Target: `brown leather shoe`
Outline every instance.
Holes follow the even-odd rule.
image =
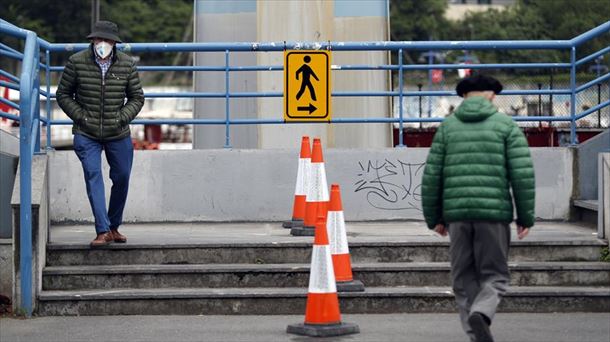
[[[113,236],[111,232],[106,232],[104,233],[98,234],[97,236],[90,244],[91,247],[96,247],[108,245],[109,243],[113,241]]]
[[[111,233],[113,237],[114,242],[121,243],[125,243],[127,240],[126,236],[123,235],[118,232],[118,229],[111,229]]]

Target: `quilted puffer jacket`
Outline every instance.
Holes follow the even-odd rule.
[[[518,225],[529,227],[534,225],[535,182],[533,166],[528,145],[524,135],[514,121],[508,116],[500,112],[484,97],[471,97],[464,100],[452,116],[448,117],[440,126],[434,137],[427,161],[422,182],[422,205],[427,226],[432,230],[439,223],[446,224],[459,221],[487,221],[508,223],[513,221],[513,201],[511,197],[511,186],[515,205]]]
[[[144,102],[144,97],[135,62],[131,57],[115,49],[113,52],[112,63],[103,79],[101,69],[95,60],[91,45],[89,48],[70,56],[61,78],[56,94],[58,103],[62,109],[74,122],[72,131],[100,141],[109,141],[123,138],[130,135],[129,123],[135,118],[143,106]]]

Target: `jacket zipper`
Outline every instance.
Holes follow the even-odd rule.
[[[102,87],[101,94],[100,115],[100,123],[99,127],[100,131],[100,136],[102,141],[104,140],[103,131],[103,117],[104,113],[105,85],[105,75],[102,71],[101,66],[100,67],[100,71],[102,74]]]
[[[105,80],[106,76],[110,71],[113,65],[112,61],[111,59],[111,64],[105,74],[102,71],[102,69],[100,65],[99,65],[96,60],[96,64],[100,70],[101,76],[102,74],[101,83],[102,87],[101,91],[100,120],[100,125],[99,125],[101,141],[104,141],[103,124],[104,109],[105,95]]]

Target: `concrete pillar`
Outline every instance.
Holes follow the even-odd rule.
[[[330,41],[384,41],[389,39],[388,20],[388,0],[340,0],[272,1],[258,0],[230,1],[196,0],[195,40],[199,42],[208,41],[247,41],[270,42],[297,41],[315,42]],[[231,127],[232,146],[242,148],[298,148],[301,135],[321,137],[325,147],[391,147],[391,128],[389,124],[287,124]],[[332,91],[385,91],[391,88],[389,71],[333,71],[332,76]],[[390,99],[377,97],[334,98],[332,105],[332,117],[390,117]],[[242,118],[282,119],[284,114],[282,98],[260,98],[256,99],[233,99],[230,103],[230,116]],[[283,92],[283,71],[231,73],[231,91]],[[363,64],[372,65],[389,64],[389,53],[364,51],[344,52],[333,52],[332,64]],[[236,53],[230,62],[239,65],[283,65],[283,52],[259,52],[255,53]],[[216,148],[224,145],[224,126],[194,128],[194,148]],[[196,99],[195,104],[195,118],[224,118],[225,108],[223,99]],[[224,92],[224,73],[197,72],[195,77],[196,91]],[[224,54],[196,53],[196,65],[224,65]]]
[[[256,0],[225,1],[221,0],[195,0],[195,31],[194,38],[195,42],[257,42],[256,27]],[[197,149],[208,148],[222,148],[225,144],[225,125],[195,125],[193,132],[193,148]],[[225,98],[197,98],[194,102],[194,110],[193,117],[200,119],[225,119]],[[196,92],[225,92],[225,72],[204,72],[200,71],[194,73],[194,87]],[[257,142],[258,126],[232,125],[230,129],[230,145],[235,148],[256,148]],[[229,110],[231,118],[252,119],[257,117],[256,98],[231,98]],[[231,72],[230,77],[230,92],[257,92],[256,72]],[[194,59],[196,66],[225,66],[225,52],[197,52]],[[257,64],[256,54],[252,53],[234,52],[230,54],[230,66],[251,66]]]
[[[390,41],[389,35],[388,2],[383,0],[377,1],[356,1],[336,0],[334,8],[334,41]],[[332,132],[330,144],[335,147],[354,148],[381,147],[391,147],[391,124],[337,124]],[[336,97],[333,101],[333,117],[337,118],[346,117],[355,118],[378,117],[391,117],[391,97]],[[346,71],[334,70],[333,75],[333,89],[343,91],[385,91],[391,89],[391,71]],[[383,51],[347,51],[347,52],[333,52],[333,65],[375,65],[390,64],[390,53]]]
[[[257,28],[259,41],[305,41],[310,42],[332,40],[333,24],[333,1],[316,0],[306,1],[269,1],[259,0]],[[322,124],[290,124],[286,125],[259,125],[259,148],[296,147],[300,145],[300,139],[302,135],[321,137],[325,148],[330,127]],[[258,102],[259,118],[283,118],[283,100],[276,98],[261,98]],[[283,72],[261,72],[258,76],[258,83],[263,91],[283,91]],[[283,65],[284,52],[273,52],[258,54],[258,61],[260,65]]]

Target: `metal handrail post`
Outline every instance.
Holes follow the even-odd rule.
[[[33,75],[36,52],[38,50],[37,37],[35,33],[27,30],[20,86],[20,207],[20,227],[19,231],[20,239],[20,258],[19,262],[20,268],[21,302],[21,306],[27,317],[31,317],[33,305],[32,304],[32,189],[31,184],[32,176],[31,172],[32,164],[32,145],[31,128],[33,119],[32,96],[34,84],[33,79],[36,75]]]
[[[229,51],[228,48],[225,52],[225,117],[226,121],[225,128],[225,143],[224,148],[231,148],[230,141],[230,116],[229,112],[230,108],[230,96],[229,67]]]
[[[34,111],[33,114],[34,122],[37,126],[34,138],[34,153],[39,153],[40,151],[41,132],[40,125],[42,124],[40,118],[40,93],[39,60],[40,54],[39,49],[37,46],[35,53],[34,59],[36,62],[34,68],[34,85],[32,97]]]
[[[47,115],[46,134],[46,149],[48,150],[52,149],[51,140],[52,121],[51,102],[51,98],[50,87],[51,83],[50,62],[51,64],[50,57],[50,51],[47,49],[45,53],[46,65],[45,63],[46,91],[46,111]]]
[[[570,135],[570,139],[571,145],[576,145],[576,92],[576,48],[574,45],[571,49],[571,58],[570,81],[570,112],[571,120]]]
[[[406,147],[403,142],[403,85],[404,87],[403,80],[403,50],[399,49],[398,53],[399,69],[399,128],[398,147]]]

